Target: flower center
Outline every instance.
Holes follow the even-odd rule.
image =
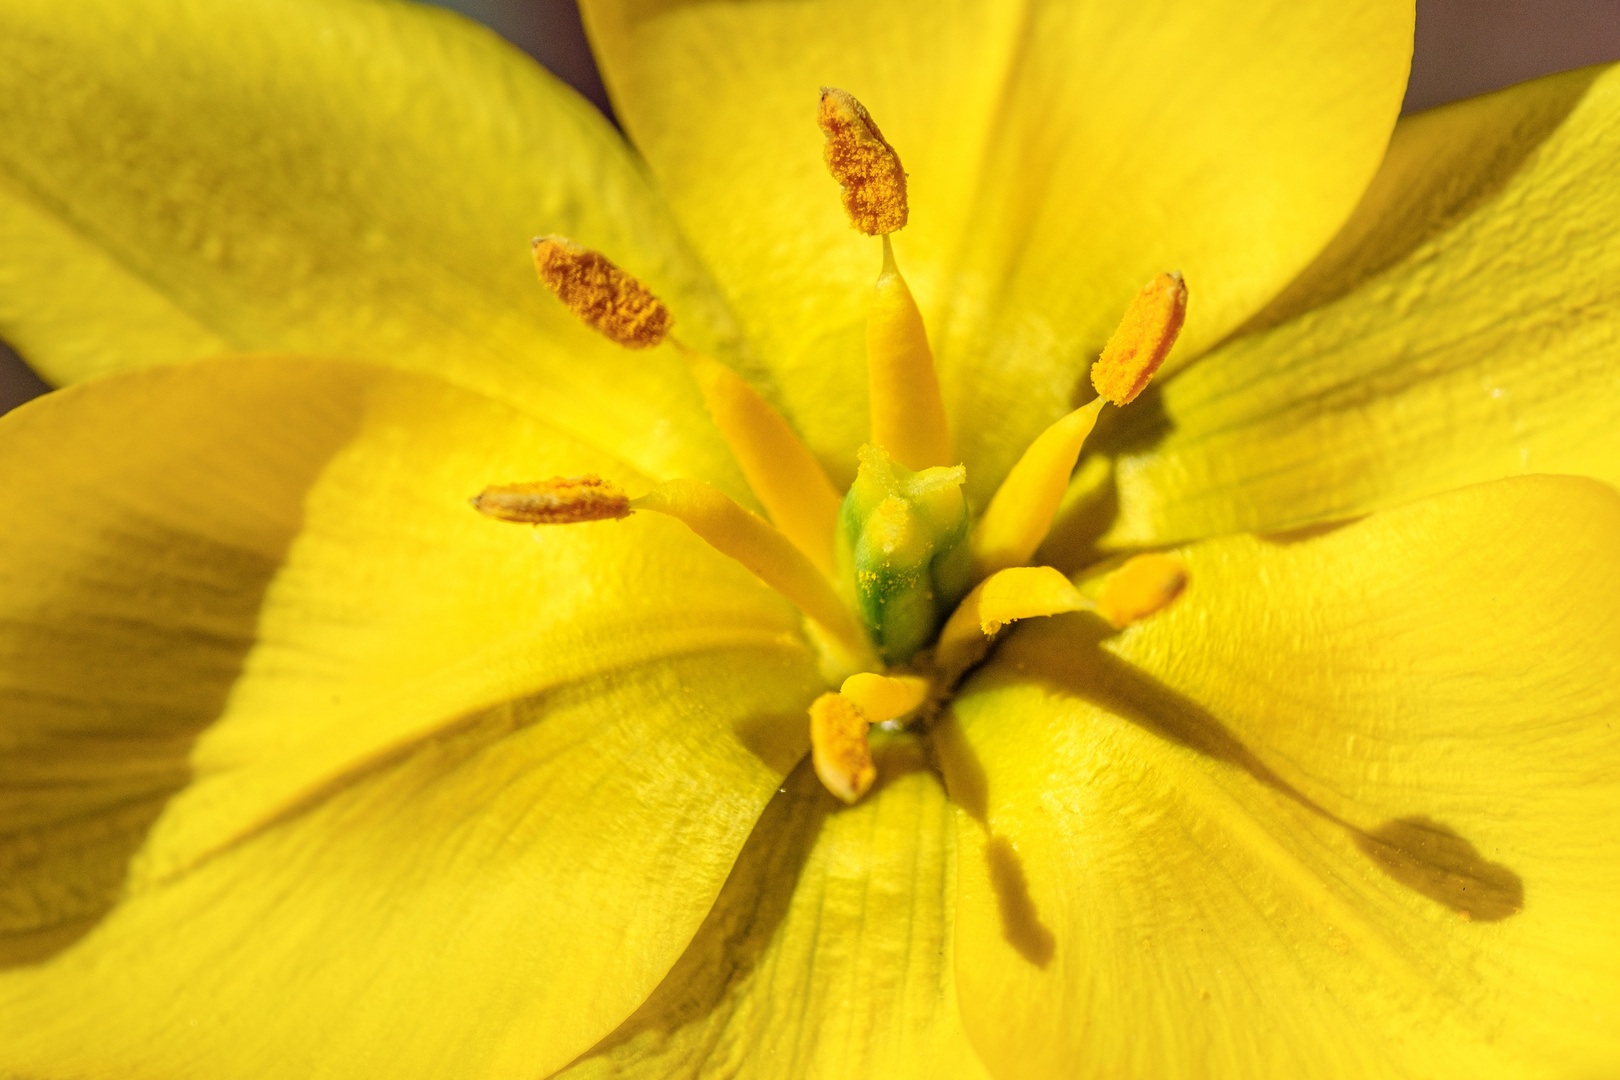
[[[555,235],[534,241],[535,266],[542,282],[581,320],[625,348],[646,349],[670,342],[684,360],[769,521],[699,480],[673,480],[635,498],[594,475],[491,486],[471,501],[477,511],[505,522],[552,525],[619,519],[639,510],[674,516],[717,550],[740,563],[798,607],[829,682],[840,684],[809,706],[813,763],[827,789],[846,802],[858,801],[876,780],[866,736],[871,724],[927,724],[964,674],[984,658],[1004,625],[1025,618],[1088,610],[1121,628],[1166,606],[1186,583],[1185,569],[1166,555],[1141,555],[1127,561],[1092,601],[1054,568],[1028,565],[1047,533],[1084,444],[1106,402],[1124,406],[1139,394],[1168,354],[1182,325],[1188,292],[1179,274],[1160,274],[1140,290],[1091,372],[1098,398],[1052,424],[1025,451],[976,521],[962,491],[967,469],[952,459],[949,429],[923,319],[895,259],[889,236],[909,220],[905,174],[897,154],[860,102],[842,90],[822,88],[818,111],[826,159],[853,227],[881,240],[881,263],[870,304],[867,332],[871,440],[860,448],[857,478],[842,498],[787,421],[731,370],[673,337],[673,316],[645,285],[598,253]]]

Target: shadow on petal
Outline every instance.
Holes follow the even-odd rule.
[[[1209,711],[1101,647],[1116,632],[1086,616],[1056,616],[1064,622],[1065,649],[1026,653],[1018,677],[1037,679],[1193,751],[1236,767],[1313,814],[1343,829],[1358,849],[1394,881],[1470,919],[1496,922],[1523,910],[1524,892],[1522,879],[1507,866],[1488,862],[1471,843],[1442,824],[1422,817],[1402,818],[1367,831],[1327,810],[1275,772]],[[977,817],[982,821],[987,799],[980,768]],[[972,758],[965,739],[955,737],[967,753],[951,755],[962,762]],[[958,772],[969,778],[973,772],[958,765]]]
[[[988,790],[986,772],[953,714],[945,714],[930,732],[930,749],[952,801],[984,828],[986,836],[985,853],[989,880],[995,892],[1003,938],[1029,963],[1044,970],[1056,954],[1056,936],[1042,920],[1030,891],[1022,860],[1010,838],[993,833],[988,826]]]
[[[81,939],[120,900],[131,860],[171,798],[191,781],[190,753],[199,735],[221,715],[256,638],[261,603],[302,522],[304,493],[355,429],[348,387],[333,384],[330,400],[296,437],[242,452],[210,444],[225,428],[245,429],[255,409],[274,410],[274,400],[214,401],[214,416],[200,432],[186,400],[147,400],[127,411],[64,391],[6,417],[3,512],[9,521],[30,521],[0,537],[0,577],[6,590],[0,632],[6,679],[0,686],[0,969],[42,962]],[[226,458],[263,457],[258,469],[212,471],[207,464],[222,452]],[[231,483],[252,483],[265,468],[277,481],[230,494]],[[235,497],[250,507],[240,520],[219,506]]]
[[[1353,834],[1356,846],[1395,880],[1453,910],[1464,918],[1479,921],[1500,921],[1521,911],[1524,904],[1523,881],[1508,867],[1487,861],[1474,845],[1444,825],[1422,816],[1390,821],[1370,832]]]

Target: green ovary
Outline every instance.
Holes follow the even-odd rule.
[[[837,544],[840,577],[881,656],[889,663],[903,663],[933,639],[946,616],[969,589],[971,570],[969,510],[960,488],[965,479],[965,467],[933,467],[915,473],[891,459],[880,446],[862,446],[858,475],[841,506]]]

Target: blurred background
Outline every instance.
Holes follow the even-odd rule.
[[[1537,76],[1600,62],[1620,60],[1620,0],[1418,0],[1412,73],[1402,110],[1410,112],[1497,89]],[[530,54],[611,116],[606,94],[591,57],[574,0],[432,0],[481,21]],[[0,413],[44,391],[48,388],[0,341]]]

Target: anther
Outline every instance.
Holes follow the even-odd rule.
[[[928,700],[931,687],[929,680],[914,676],[887,676],[869,672],[860,672],[844,680],[839,692],[843,697],[857,705],[870,724],[879,724],[902,717],[917,710]]]
[[[1117,405],[1129,403],[1145,388],[1172,348],[1183,325],[1187,302],[1186,284],[1179,273],[1161,273],[1145,284],[1132,301],[1120,323],[1091,372],[1092,383],[1101,397]]]
[[[627,495],[615,485],[595,475],[556,477],[544,481],[490,486],[469,501],[481,514],[507,522],[535,524],[566,524],[624,518],[632,512]]]
[[[670,312],[643,283],[618,267],[601,254],[557,235],[533,240],[533,257],[540,280],[578,318],[621,346],[637,349],[658,345],[665,339],[673,322]]]
[[[823,694],[812,703],[809,709],[813,767],[827,790],[847,804],[854,804],[869,791],[876,777],[868,739],[869,722],[858,706],[840,694],[830,692]]]
[[[825,135],[824,158],[830,172],[840,185],[843,205],[855,229],[870,235],[886,235],[904,227],[908,218],[906,176],[898,156],[861,103],[843,89],[822,87],[817,121]]]
[[[1133,556],[1108,579],[1097,602],[1098,609],[1115,627],[1124,628],[1164,608],[1179,595],[1187,583],[1188,575],[1184,566],[1169,556],[1156,553]]]
[[[1006,624],[1024,619],[1093,609],[1095,605],[1084,597],[1060,571],[1048,566],[1005,568],[991,575],[970,592],[947,621],[934,650],[934,663],[945,685],[952,685],[967,670],[987,654],[991,640]]]

